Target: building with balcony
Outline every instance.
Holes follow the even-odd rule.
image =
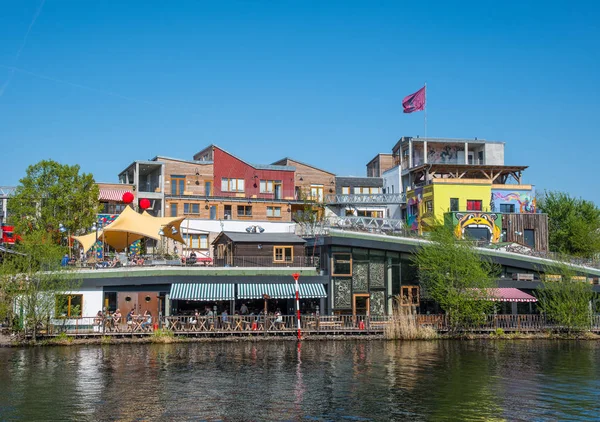
[[[8,211],[7,206],[8,208],[8,201],[9,197],[14,191],[16,187],[6,186],[0,186],[0,225],[7,223]]]

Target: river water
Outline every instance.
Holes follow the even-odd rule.
[[[202,343],[154,345],[122,345],[0,349],[0,420],[75,420],[82,421],[127,420],[322,421],[411,420],[600,420],[600,342],[543,341],[437,341],[427,342],[333,341],[304,342],[298,350],[295,342],[277,342]]]

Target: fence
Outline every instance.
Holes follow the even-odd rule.
[[[261,315],[251,316],[232,315],[228,316],[182,316],[152,317],[136,316],[130,322],[123,317],[118,320],[108,317],[87,317],[67,319],[53,319],[36,330],[39,336],[64,334],[71,335],[148,335],[158,328],[166,329],[176,334],[189,335],[201,334],[291,334],[297,331],[296,315],[268,316]],[[301,329],[304,334],[331,334],[382,333],[387,325],[393,323],[395,319],[402,317],[353,315],[323,316],[311,315],[301,315]],[[525,315],[487,315],[483,323],[463,326],[462,330],[477,332],[492,332],[498,329],[506,331],[533,332],[562,329],[558,325],[546,319],[543,315],[529,314]],[[438,314],[434,315],[416,315],[418,325],[431,327],[440,332],[449,331],[451,326],[447,315]],[[590,331],[600,331],[600,315],[593,315],[590,322]]]

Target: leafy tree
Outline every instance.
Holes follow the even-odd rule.
[[[550,250],[564,254],[590,258],[600,253],[600,210],[593,202],[579,198],[573,198],[568,193],[550,191],[546,191],[537,201],[538,208],[548,215],[549,246]]]
[[[418,269],[419,278],[422,286],[423,296],[434,300],[449,315],[451,330],[457,331],[471,324],[479,324],[484,322],[486,314],[492,311],[494,307],[494,302],[488,300],[490,292],[486,289],[497,287],[495,282],[496,266],[488,260],[483,259],[475,250],[472,242],[457,240],[451,230],[444,227],[436,227],[431,233],[430,242],[420,248],[413,257],[413,261]]]
[[[564,330],[570,333],[576,331],[582,331],[590,328],[592,303],[595,296],[591,285],[585,280],[576,279],[574,272],[569,265],[560,263],[546,268],[542,283],[542,287],[534,292],[538,300],[538,308],[552,322],[558,325],[560,330]]]
[[[38,334],[40,327],[44,326],[65,305],[61,301],[65,294],[77,288],[79,284],[70,272],[64,270],[60,265],[61,259],[64,254],[64,248],[55,243],[50,233],[38,231],[24,236],[23,241],[14,247],[16,253],[5,256],[4,261],[0,269],[0,289],[3,293],[0,317],[13,322],[13,327],[17,326],[31,334],[34,342]]]
[[[99,192],[92,175],[84,173],[80,174],[80,167],[76,165],[72,166],[66,165],[50,160],[44,160],[27,168],[26,176],[22,178],[13,195],[8,202],[10,221],[15,227],[16,232],[22,236],[40,230],[50,233],[54,242],[59,242],[64,235],[59,230],[61,224],[73,234],[84,231],[93,225],[99,208],[98,196]]]

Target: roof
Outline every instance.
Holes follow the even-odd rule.
[[[344,177],[336,176],[336,186],[344,186],[355,187],[353,186],[362,187],[383,187],[383,178],[379,177],[354,177],[352,176]]]
[[[278,163],[282,162],[283,161],[291,161],[295,162],[304,166],[310,167],[319,171],[321,171],[335,176],[335,174],[331,172],[322,169],[310,164],[305,163],[301,161],[289,157],[285,157],[271,164],[275,165],[279,165]]]
[[[157,155],[150,161],[158,161],[162,159],[170,160],[175,161],[193,164],[204,165],[208,165],[213,163],[212,161],[196,160],[187,160],[178,158],[174,158],[170,157]]]
[[[216,243],[221,236],[225,236],[235,243],[270,243],[293,244],[304,244],[306,241],[300,237],[292,233],[256,233],[234,232],[221,232],[213,242]]]
[[[295,171],[295,167],[291,166],[272,165],[254,164],[248,162],[242,159],[220,147],[214,144],[211,144],[194,155],[194,157],[205,151],[210,148],[216,148],[235,158],[249,166],[256,169],[261,170],[267,170],[288,171]],[[202,161],[195,161],[199,163]]]

